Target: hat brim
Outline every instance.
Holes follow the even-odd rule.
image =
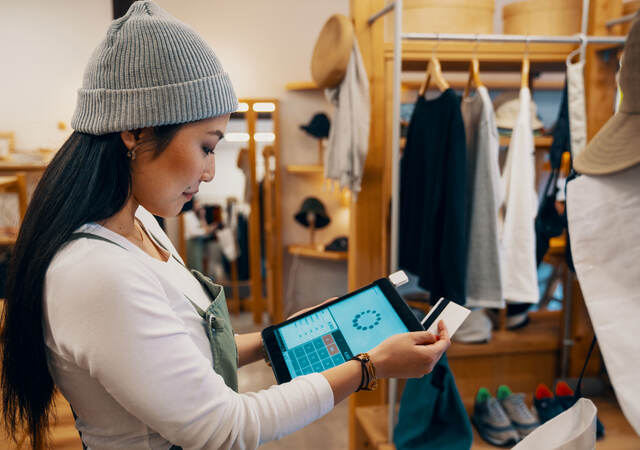
[[[313,137],[321,139],[321,138],[328,137],[322,135],[313,129],[308,126],[310,125],[301,125],[300,128],[301,129]]]
[[[640,114],[631,114],[618,112],[605,124],[587,146],[574,158],[574,169],[580,173],[590,175],[602,175],[614,173],[628,168],[640,163],[640,152],[637,147],[637,143],[640,138]]]

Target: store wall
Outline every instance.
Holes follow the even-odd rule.
[[[58,148],[69,134],[69,124],[76,102],[76,90],[81,84],[84,67],[93,49],[102,37],[110,21],[112,13],[110,0],[91,0],[87,1],[67,0],[2,0],[0,4],[0,131],[14,131],[16,139],[16,148],[30,150],[41,148]],[[58,129],[58,121],[67,125],[65,130]]]
[[[320,93],[290,93],[285,90],[286,82],[310,80],[309,65],[315,40],[324,22],[333,13],[348,14],[349,0],[328,0],[321,2],[286,0],[267,2],[260,0],[217,1],[209,0],[158,0],[159,5],[197,30],[213,47],[228,72],[240,97],[267,97],[280,99],[280,135],[282,164],[310,162],[316,159],[316,143],[299,130],[299,125],[307,121],[318,110],[328,111],[328,106]],[[91,52],[104,36],[112,16],[111,0],[23,0],[0,2],[0,131],[14,131],[17,149],[29,151],[41,148],[59,148],[71,131],[69,125],[75,106],[77,88],[81,85],[83,71]],[[319,179],[309,180],[290,177],[284,180],[283,205],[284,244],[308,242],[308,232],[291,219],[306,194],[316,194],[324,200],[334,220],[331,226],[318,232],[318,242],[325,242],[347,231],[346,208],[340,206],[338,197],[324,190]],[[344,292],[346,288],[346,264],[300,261],[294,274],[297,283],[290,285],[289,275],[285,276],[285,286],[292,286],[301,300],[290,301],[285,309],[289,311]],[[235,189],[241,189],[244,184],[239,181],[234,155],[219,155],[215,184],[201,187],[204,198],[218,198],[216,186],[225,188],[225,196]],[[285,255],[285,274],[291,273],[291,258]],[[308,286],[321,285],[307,294]],[[57,127],[60,122],[67,128],[62,130]]]

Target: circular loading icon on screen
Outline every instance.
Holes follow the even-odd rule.
[[[378,325],[381,321],[381,314],[374,310],[367,310],[359,313],[354,316],[352,323],[354,328],[362,331],[369,330],[373,328]]]

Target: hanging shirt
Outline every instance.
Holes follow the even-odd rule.
[[[466,307],[502,308],[504,304],[502,295],[501,260],[498,232],[498,215],[503,196],[498,157],[499,149],[499,138],[492,103],[486,88],[481,86],[474,97],[463,99],[461,109],[465,127],[467,151],[469,246],[467,261]]]
[[[465,302],[467,246],[467,175],[465,133],[460,108],[460,100],[453,90],[448,89],[437,98],[429,101],[421,96],[417,101],[408,130],[406,145],[401,162],[400,205],[399,266],[419,276],[419,285],[430,292],[432,300],[436,301],[442,296],[461,304]]]
[[[640,318],[640,229],[638,222],[640,211],[640,165],[611,175],[597,176],[583,175],[567,183],[567,213],[574,264],[585,302],[607,369],[623,413],[636,432],[640,435],[640,384],[637,379],[640,372],[640,342],[637,338],[637,329]]]
[[[337,86],[325,90],[325,94],[329,102],[336,106],[324,159],[325,178],[338,181],[341,188],[346,187],[351,191],[355,199],[360,189],[368,147],[370,123],[370,106],[369,83],[368,78],[356,39],[354,43],[344,80]]]
[[[537,208],[535,185],[534,141],[531,126],[529,105],[531,101],[531,95],[528,88],[521,88],[520,93],[520,110],[517,122],[513,132],[503,173],[503,178],[505,189],[505,213],[502,239],[504,255],[502,268],[503,292],[505,299],[512,302],[535,303],[539,302],[539,292],[536,265],[536,244],[534,224]]]
[[[580,62],[567,64],[568,109],[569,113],[569,119],[572,157],[575,158],[585,147],[587,143],[587,133],[586,112],[585,99],[584,76],[584,61],[578,61]]]

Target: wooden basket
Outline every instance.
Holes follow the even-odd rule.
[[[582,0],[525,0],[505,5],[503,9],[503,34],[536,35],[572,35],[581,32],[581,20]]]
[[[493,32],[493,20],[495,4],[495,0],[403,0],[403,10],[402,33],[484,33],[489,34]],[[386,25],[386,38],[388,42],[392,39],[393,27],[392,19],[387,19]],[[387,16],[392,18],[393,14]]]

